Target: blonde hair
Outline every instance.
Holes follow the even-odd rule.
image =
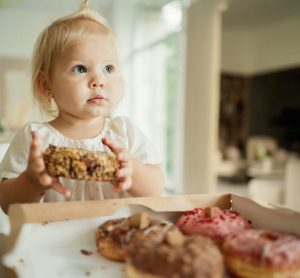
[[[58,55],[67,48],[89,37],[97,36],[99,29],[103,32],[114,36],[112,31],[103,17],[97,12],[88,8],[88,1],[85,0],[81,2],[80,9],[74,13],[58,19],[48,26],[39,36],[35,44],[32,61],[32,86],[34,96],[37,101],[43,110],[51,114],[55,114],[55,110],[52,106],[52,98],[51,94],[47,95],[41,91],[39,83],[42,74],[44,74],[45,78],[49,79],[51,72],[53,62]],[[95,27],[91,22],[96,23],[98,28]]]

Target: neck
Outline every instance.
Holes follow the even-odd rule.
[[[104,125],[105,118],[101,117],[98,117],[90,119],[82,119],[78,118],[70,117],[66,115],[59,115],[57,118],[50,122],[48,123],[51,125],[66,137],[74,139],[84,139],[96,137],[102,130]]]

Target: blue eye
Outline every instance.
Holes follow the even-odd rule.
[[[116,68],[112,65],[107,65],[106,67],[105,65],[104,71],[108,73],[113,73],[115,69]]]
[[[77,65],[72,68],[72,72],[77,73],[86,73],[87,71],[86,67],[82,65]]]

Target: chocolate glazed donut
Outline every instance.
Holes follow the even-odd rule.
[[[184,236],[178,231],[168,231],[160,242],[138,241],[130,245],[128,251],[125,269],[127,278],[200,278],[204,277],[211,278],[221,278],[223,275],[223,257],[217,246],[208,238],[197,236]]]
[[[99,253],[111,260],[124,262],[126,255],[128,246],[135,241],[143,240],[154,243],[159,242],[167,231],[179,230],[173,223],[152,218],[146,213],[138,213],[140,214],[135,214],[130,217],[107,221],[99,227],[96,232],[96,243]]]

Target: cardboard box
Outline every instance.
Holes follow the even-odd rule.
[[[94,234],[97,227],[106,220],[116,218],[128,216],[137,211],[147,211],[151,214],[173,221],[184,211],[198,207],[217,206],[224,209],[234,209],[252,221],[254,227],[277,229],[288,232],[292,232],[300,235],[300,214],[282,207],[256,202],[247,198],[232,194],[223,194],[209,195],[203,194],[201,195],[186,195],[162,197],[153,197],[105,200],[101,201],[70,202],[58,203],[28,204],[17,204],[10,207],[9,214],[11,226],[11,231],[5,242],[5,249],[4,264],[17,271],[20,277],[84,277],[89,276],[94,277],[123,277],[123,264],[108,261],[101,257],[97,252],[94,240]],[[88,250],[92,252],[92,256],[83,256],[80,250]]]

